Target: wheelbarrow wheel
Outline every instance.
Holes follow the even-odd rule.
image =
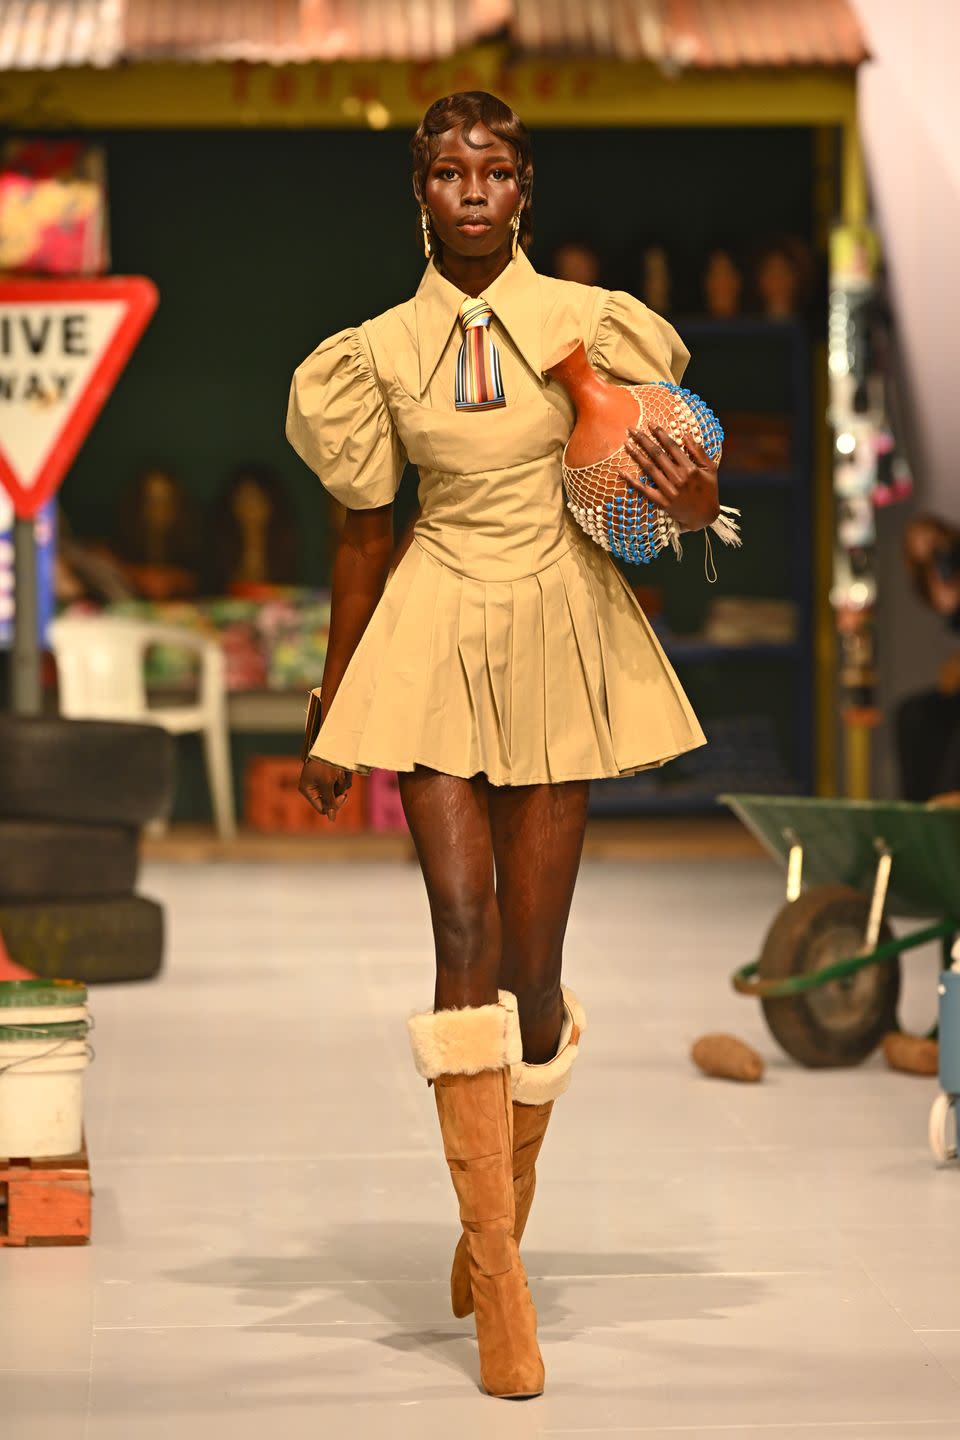
[[[958,1158],[957,1137],[956,1096],[941,1092],[933,1102],[929,1119],[929,1143],[935,1157],[942,1165]]]
[[[867,966],[845,980],[832,982],[796,995],[761,999],[764,1015],[771,1032],[786,1053],[804,1065],[813,1068],[853,1066],[873,1052],[886,1032],[896,1029],[900,982],[899,960],[894,959]],[[824,886],[809,890],[780,910],[767,935],[759,962],[759,976],[762,980],[806,976],[861,952],[871,903],[869,897],[848,886]],[[878,943],[893,939],[890,926],[882,922]]]

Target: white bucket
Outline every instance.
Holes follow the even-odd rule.
[[[87,1022],[88,1018],[86,986],[76,982],[57,980],[20,980],[0,983],[0,1027],[15,1025],[42,1026],[53,1024]]]
[[[90,1024],[90,1016],[86,1005],[58,1007],[54,1015],[47,1009],[26,1005],[0,1009],[0,1027],[16,1026],[43,1027],[55,1023],[81,1023]]]
[[[91,1056],[84,1025],[71,1025],[58,1036],[55,1027],[24,1029],[19,1033],[6,1027],[0,1030],[0,1158],[33,1158],[74,1155],[81,1149],[83,1121],[83,1075]]]

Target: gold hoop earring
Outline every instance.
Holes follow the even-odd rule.
[[[512,223],[512,259],[516,260],[518,251],[520,223],[520,210],[516,214]]]
[[[432,254],[432,250],[428,212],[426,205],[421,205],[421,227],[422,231],[424,254],[428,260]]]

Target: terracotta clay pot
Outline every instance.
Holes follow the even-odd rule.
[[[568,508],[585,533],[601,547],[631,563],[647,563],[669,545],[680,554],[679,527],[661,506],[652,503],[630,482],[642,472],[624,448],[629,427],[638,428],[650,436],[657,425],[679,442],[691,434],[713,458],[719,458],[723,432],[715,415],[698,396],[670,382],[650,382],[624,386],[605,381],[591,366],[582,342],[570,342],[545,367],[544,374],[564,387],[576,408],[576,423],[562,455],[562,473]],[[735,525],[724,515],[711,527],[728,543],[739,543]],[[644,474],[646,481],[655,488],[655,480]]]
[[[564,387],[574,405],[577,419],[562,458],[562,473],[568,508],[584,532],[600,547],[633,563],[648,563],[669,543],[677,547],[677,528],[672,520],[620,475],[637,476],[640,471],[624,448],[627,429],[642,424],[642,406],[636,389],[607,382],[590,366],[582,340],[563,350],[545,369],[544,374]]]
[[[630,388],[606,382],[590,364],[582,341],[578,340],[567,352],[547,367],[544,373],[564,388],[576,408],[577,422],[565,448],[564,464],[572,469],[583,468],[617,454],[623,447],[628,427],[636,427],[640,416],[640,406]],[[637,468],[625,454],[623,468],[636,472]]]

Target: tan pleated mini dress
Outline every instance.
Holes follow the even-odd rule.
[[[620,381],[680,380],[689,356],[672,326],[629,295],[539,276],[521,251],[483,294],[494,312],[490,332],[499,350],[506,405],[493,410],[455,410],[455,366],[462,336],[457,317],[464,295],[429,262],[414,299],[326,341],[294,372],[286,436],[329,491],[349,509],[377,508],[393,501],[406,460],[418,466],[420,513],[413,542],[389,580],[324,718],[311,755],[364,775],[376,767],[408,772],[418,764],[465,778],[483,772],[496,786],[553,783],[637,773],[705,743],[703,732],[633,593],[610,557],[584,535],[565,508],[560,457],[576,417],[563,389],[543,376],[542,367],[566,340],[581,337],[598,371]]]

